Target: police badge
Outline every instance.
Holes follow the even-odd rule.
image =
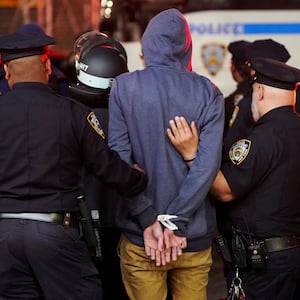
[[[215,75],[219,72],[222,67],[224,63],[226,52],[226,44],[216,43],[212,43],[204,44],[200,50],[202,59],[205,67],[210,74],[214,76]]]
[[[229,157],[233,164],[238,165],[242,163],[243,161],[247,156],[250,150],[251,145],[251,141],[246,139],[241,139],[232,145],[229,151]]]

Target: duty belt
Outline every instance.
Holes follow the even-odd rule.
[[[254,240],[258,242],[262,242],[265,252],[274,252],[288,249],[298,247],[300,247],[300,237],[296,236],[284,236],[282,237],[277,237],[262,239],[258,239],[254,238]]]
[[[74,215],[69,212],[64,212],[66,213],[0,213],[0,219],[24,219],[38,221],[53,223],[61,224],[65,226],[73,226],[77,224],[78,223],[75,215]]]

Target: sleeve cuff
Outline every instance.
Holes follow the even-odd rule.
[[[152,206],[147,207],[144,211],[139,214],[135,216],[137,218],[138,222],[142,228],[143,230],[155,222],[157,218],[158,213],[154,210]]]

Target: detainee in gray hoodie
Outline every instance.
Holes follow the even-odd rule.
[[[218,88],[207,78],[192,71],[192,40],[188,24],[184,16],[177,9],[168,9],[155,16],[149,23],[142,37],[142,46],[146,69],[127,73],[117,76],[112,86],[109,103],[109,131],[108,136],[109,146],[120,154],[121,158],[130,163],[136,163],[144,169],[148,177],[148,185],[144,193],[126,204],[120,203],[116,209],[118,225],[123,233],[120,244],[121,269],[124,283],[130,299],[145,300],[166,299],[168,278],[170,293],[174,299],[206,299],[206,288],[211,261],[211,241],[216,228],[215,208],[207,196],[210,187],[220,167],[224,118],[224,99]],[[157,266],[145,252],[144,248],[147,242],[143,238],[144,231],[157,223],[157,219],[161,220],[161,226],[174,231],[175,236],[186,238],[187,245],[182,255],[164,265]],[[190,124],[193,120],[200,134],[199,146],[191,168],[178,152],[173,147],[165,134],[170,122],[176,116],[184,116]],[[155,248],[154,255],[165,255]],[[168,222],[163,222],[162,215],[167,215]]]

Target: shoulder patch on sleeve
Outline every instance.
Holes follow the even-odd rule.
[[[232,145],[229,151],[229,157],[233,164],[238,165],[242,163],[249,153],[251,145],[251,141],[246,139],[241,139]]]
[[[240,109],[238,105],[240,101],[244,98],[244,95],[242,94],[236,94],[234,97],[233,101],[234,103],[234,108],[231,118],[229,122],[229,127],[231,128],[233,125],[238,115],[239,111],[239,109]]]
[[[100,123],[97,118],[95,114],[93,113],[95,112],[91,112],[87,117],[87,120],[90,125],[95,131],[98,135],[99,135],[104,139],[105,139],[105,135],[101,127]]]

